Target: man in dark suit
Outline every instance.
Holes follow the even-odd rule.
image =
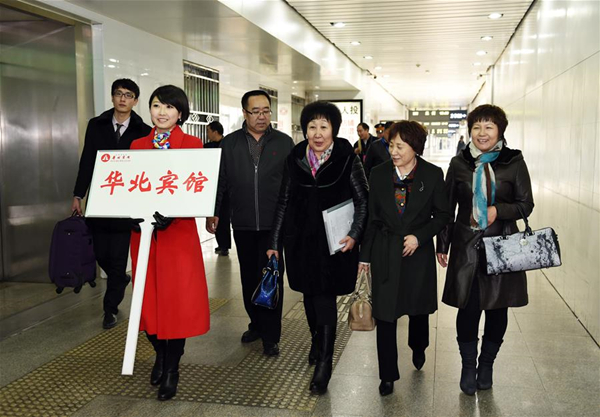
[[[369,178],[371,170],[376,166],[390,159],[389,146],[388,144],[387,133],[393,122],[387,122],[384,127],[384,130],[380,138],[374,141],[371,145],[368,150],[365,158],[364,167],[367,178]],[[379,130],[377,130],[379,136],[380,135]]]
[[[86,131],[84,148],[81,156],[77,178],[73,193],[72,210],[82,215],[81,202],[88,190],[92,179],[97,151],[102,150],[129,150],[132,141],[141,137],[147,136],[151,130],[132,109],[137,103],[139,96],[139,88],[136,83],[128,79],[119,79],[112,84],[111,92],[113,108],[90,120]],[[108,329],[114,327],[117,323],[118,306],[124,297],[125,290],[131,278],[126,274],[130,237],[130,226],[128,221],[124,219],[88,219],[88,223],[92,231],[95,255],[98,263],[107,275],[107,288],[104,299],[104,311],[103,328]]]
[[[218,246],[214,252],[221,256],[228,256],[231,245],[230,211],[229,199],[226,194],[225,194],[221,203],[218,226],[215,235]],[[205,148],[219,148],[221,141],[223,138],[224,129],[221,123],[217,121],[212,121],[207,127],[207,134],[209,142],[204,145]]]

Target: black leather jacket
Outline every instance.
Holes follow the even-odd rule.
[[[355,284],[358,262],[358,248],[366,226],[367,214],[368,186],[361,162],[346,139],[336,138],[331,156],[320,168],[314,178],[306,161],[307,140],[298,144],[286,160],[283,179],[271,232],[270,248],[284,251],[288,277],[291,288],[306,294],[325,293],[340,295],[352,292]],[[323,220],[322,211],[341,203],[350,199],[354,200],[354,220],[348,234],[357,242],[352,251],[330,255]]]

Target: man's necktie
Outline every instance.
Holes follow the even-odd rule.
[[[120,130],[123,125],[123,124],[116,123],[116,128],[115,132],[117,141],[117,144],[120,140],[121,136],[121,130]]]

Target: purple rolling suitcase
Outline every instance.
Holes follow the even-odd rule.
[[[85,283],[89,283],[91,287],[95,287],[96,269],[96,262],[93,247],[92,234],[83,217],[73,215],[66,219],[58,222],[54,229],[50,248],[49,273],[51,280],[57,287],[56,292],[60,294],[66,286],[74,289],[77,294]]]

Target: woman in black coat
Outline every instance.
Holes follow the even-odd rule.
[[[428,315],[437,311],[437,281],[433,237],[443,229],[451,219],[447,197],[444,193],[443,170],[417,156],[422,154],[427,136],[426,128],[414,121],[403,121],[392,125],[389,131],[389,148],[392,159],[372,169],[370,179],[369,218],[360,256],[360,270],[372,270],[373,313],[377,321],[377,346],[381,384],[379,390],[382,396],[392,394],[394,381],[399,379],[396,333],[397,319],[404,315],[409,315],[409,345],[413,351],[413,363],[418,370],[425,364],[425,350],[429,343]]]
[[[485,272],[485,266],[479,263],[478,247],[482,237],[516,233],[518,229],[515,221],[521,218],[519,210],[529,217],[534,205],[529,174],[521,151],[509,149],[504,138],[504,132],[508,123],[505,113],[501,108],[491,105],[483,105],[474,109],[467,117],[468,127],[472,139],[466,148],[451,160],[446,179],[446,188],[453,214],[458,204],[458,215],[437,238],[437,261],[444,267],[448,266],[442,301],[459,309],[457,317],[457,339],[462,360],[462,369],[460,387],[467,395],[473,395],[477,389],[489,389],[492,385],[492,367],[508,325],[508,307],[519,307],[528,304],[526,277],[524,272],[511,273],[488,276]],[[478,368],[477,363],[478,327],[482,310],[486,312],[486,320]],[[450,248],[449,263],[447,254]]]
[[[283,179],[271,234],[271,249],[266,253],[269,257],[274,254],[278,259],[280,250],[284,250],[289,284],[292,289],[303,293],[305,310],[312,337],[312,344],[308,362],[316,365],[310,388],[312,392],[321,394],[326,391],[331,374],[337,319],[336,296],[351,293],[356,283],[358,259],[358,246],[366,224],[368,191],[366,179],[361,162],[348,141],[337,137],[342,118],[339,109],[330,102],[317,101],[306,106],[301,113],[301,125],[307,140],[296,145],[285,162]],[[321,212],[351,199],[354,206],[354,218],[346,237],[338,243],[345,245],[336,254],[330,255],[322,213]]]

